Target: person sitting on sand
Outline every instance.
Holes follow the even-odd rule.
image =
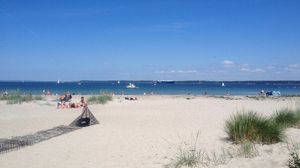
[[[86,107],[87,106],[87,102],[86,104],[84,97],[82,96],[79,103],[78,104],[79,107]]]
[[[62,108],[60,109],[69,108],[69,105],[64,102],[60,102],[57,104],[57,108]]]
[[[61,102],[68,102],[72,99],[72,95],[70,93],[66,93],[63,95],[59,97],[61,98],[59,98]]]
[[[86,104],[84,97],[82,96],[79,103],[73,103],[71,102],[67,104],[65,101],[58,102],[57,104],[57,108],[62,108],[60,109],[69,108],[76,108],[85,107],[87,106],[87,102]]]

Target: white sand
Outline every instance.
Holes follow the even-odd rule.
[[[105,105],[90,105],[89,107],[101,124],[81,129],[28,147],[0,155],[0,168],[20,168],[24,167],[37,168],[64,168],[68,167],[77,168],[93,168],[97,167],[106,168],[147,168],[164,167],[175,154],[176,145],[183,141],[190,141],[200,131],[199,145],[208,152],[219,151],[223,148],[228,148],[234,146],[226,140],[226,134],[224,130],[225,120],[238,110],[252,110],[267,116],[276,110],[288,107],[295,107],[297,99],[263,100],[259,101],[245,98],[241,100],[228,100],[217,98],[198,97],[187,100],[185,96],[138,96],[138,101],[129,101],[120,96],[115,96],[114,100]],[[48,100],[48,106],[45,101],[17,105],[8,105],[4,102],[0,102],[0,138],[6,138],[24,135],[51,128],[60,125],[67,125],[81,113],[80,109],[55,109],[55,102]],[[218,166],[224,168],[247,168],[253,167],[276,168],[285,167],[289,156],[285,142],[271,145],[257,145],[259,156],[252,158],[234,158],[224,165]],[[286,133],[288,139],[300,143],[300,129],[288,129]]]

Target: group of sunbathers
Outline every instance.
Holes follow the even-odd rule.
[[[57,104],[57,108],[62,108],[60,109],[69,108],[78,108],[87,106],[87,102],[86,104],[84,97],[82,96],[79,103],[73,103],[71,102],[72,96],[72,95],[68,93],[69,94],[66,94],[62,96],[59,98],[59,102]]]

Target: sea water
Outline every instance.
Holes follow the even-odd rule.
[[[27,94],[46,94],[48,91],[52,94],[62,94],[68,92],[75,94],[80,94],[84,95],[91,94],[111,93],[118,94],[134,94],[138,95],[147,94],[185,95],[189,94],[194,95],[205,95],[203,94],[212,95],[257,95],[261,91],[280,91],[281,95],[300,95],[300,81],[170,81],[166,82],[148,81],[85,81],[63,82],[56,82],[20,81],[2,81],[0,84],[0,93],[14,91]],[[125,87],[130,83],[133,83],[138,88],[131,89]]]

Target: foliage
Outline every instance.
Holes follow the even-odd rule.
[[[90,104],[106,104],[107,102],[112,100],[112,96],[108,94],[102,94],[104,95],[96,96],[92,96],[88,98],[87,102]]]
[[[31,94],[27,94],[21,95],[20,92],[16,91],[17,92],[11,92],[7,94],[0,95],[0,100],[4,100],[7,101],[7,104],[20,104],[24,102],[29,102],[35,100],[40,100],[44,99],[40,96],[32,96]]]
[[[236,142],[255,142],[267,144],[274,143],[281,141],[282,141],[283,135],[283,131],[280,126],[271,120],[261,116],[254,112],[251,111],[247,113],[238,113],[232,116],[230,119],[226,121],[225,128],[226,133],[228,134],[230,139]]]
[[[246,158],[251,158],[256,156],[259,155],[258,151],[255,146],[256,145],[250,142],[245,142],[239,145],[241,146],[238,149],[238,155]]]
[[[198,143],[199,137],[199,131],[196,136],[197,137],[193,137],[193,135],[191,140],[183,141],[178,145],[177,144],[175,150],[176,148],[175,156],[171,158],[171,162],[164,167],[168,168],[172,168],[191,167],[214,167],[219,165],[226,164],[234,156],[236,152],[229,150],[223,149],[221,153],[218,153],[214,152],[210,155],[204,150],[198,146],[199,142]]]
[[[279,111],[277,111],[273,117],[274,122],[281,126],[285,128],[289,127],[293,127],[294,126],[300,122],[300,118],[299,113],[298,113],[295,111],[287,109],[283,109]]]
[[[176,154],[174,158],[170,164],[166,165],[166,167],[179,168],[185,166],[190,167],[194,167],[200,164],[201,160],[203,160],[204,156],[204,151],[198,148],[197,143],[198,145],[199,132],[198,132],[195,138],[190,142],[183,142],[178,145],[176,149],[177,150]]]
[[[291,152],[290,155],[291,158],[288,160],[288,167],[291,168],[300,168],[300,159],[298,153],[294,151],[295,152]]]

